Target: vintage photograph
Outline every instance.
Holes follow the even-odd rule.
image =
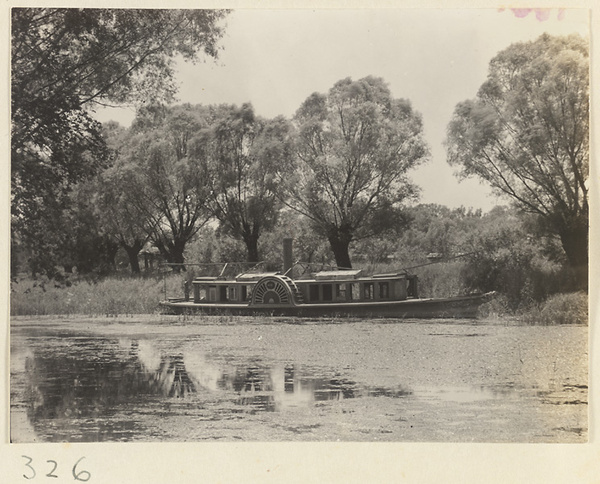
[[[553,8],[405,9],[137,9],[16,7],[10,11],[11,206],[10,269],[10,441],[14,443],[65,442],[289,442],[588,443],[588,259],[590,127],[590,12],[586,9]]]

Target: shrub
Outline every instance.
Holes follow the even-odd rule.
[[[547,301],[526,311],[521,315],[521,319],[528,324],[555,325],[564,324],[588,324],[588,295],[584,292],[577,292],[575,293],[557,294],[550,297]]]

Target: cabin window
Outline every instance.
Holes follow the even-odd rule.
[[[365,283],[364,286],[364,299],[374,299],[374,284],[372,283]]]
[[[358,283],[352,283],[350,284],[351,298],[353,300],[359,300],[360,298],[360,284]]]
[[[201,301],[205,301],[207,298],[207,290],[205,286],[200,286],[199,290],[198,291],[198,300]]]
[[[284,370],[284,392],[289,393],[293,393],[294,391],[294,367],[295,366],[291,365],[290,366],[286,366]]]
[[[209,286],[209,301],[211,302],[215,302],[217,299],[217,292],[216,286]]]
[[[321,287],[323,287],[323,301],[332,301],[333,297],[333,289],[332,284],[325,284]]]
[[[389,282],[380,282],[379,285],[379,291],[380,299],[389,299]]]
[[[226,286],[219,286],[219,301],[226,301],[228,300],[227,295],[227,291],[228,287]]]
[[[319,299],[319,285],[317,284],[311,284],[309,287],[309,295],[310,301],[318,301]]]
[[[345,284],[336,284],[336,299],[339,300],[346,300],[347,289],[347,285]]]
[[[411,297],[418,298],[418,291],[417,280],[416,276],[413,275],[408,277],[407,293],[408,297]]]
[[[229,289],[229,300],[232,301],[236,301],[237,299],[237,288],[234,286],[230,286]]]
[[[248,290],[248,286],[244,285],[242,285],[240,289],[241,295],[241,301],[247,301],[249,292]]]

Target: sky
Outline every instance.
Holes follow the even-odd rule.
[[[233,11],[226,20],[226,33],[221,42],[222,50],[217,61],[209,59],[195,64],[178,62],[179,102],[198,104],[229,103],[233,104],[252,103],[256,113],[264,117],[291,116],[305,99],[314,92],[326,93],[336,81],[348,77],[356,80],[369,75],[383,78],[388,84],[393,96],[410,100],[414,109],[423,115],[424,134],[431,151],[430,163],[411,171],[411,178],[422,189],[420,203],[438,203],[453,208],[464,206],[486,211],[507,200],[495,198],[485,184],[473,179],[460,181],[454,175],[456,168],[448,165],[443,144],[447,126],[457,103],[475,96],[480,85],[485,81],[490,60],[499,52],[515,42],[534,40],[545,32],[555,35],[579,34],[587,37],[589,33],[589,11],[585,9],[550,9],[529,12],[495,9],[378,9],[353,10],[335,9],[253,9]],[[133,108],[123,109],[104,109],[96,113],[99,121],[116,120],[127,126],[134,117]]]

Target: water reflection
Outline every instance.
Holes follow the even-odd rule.
[[[260,326],[260,322],[224,321],[178,322],[168,318],[161,322],[49,320],[40,322],[18,321],[11,332],[11,374],[10,397],[11,437],[13,442],[74,441],[285,441],[290,440],[401,441],[582,441],[586,438],[588,389],[585,369],[574,368],[576,362],[585,360],[584,327],[570,334],[571,328],[523,328],[493,324],[472,329],[447,323],[385,325],[369,321],[346,324]],[[446,338],[465,329],[467,338]],[[538,347],[538,335],[543,335],[549,346]],[[484,331],[491,336],[484,341],[477,336]]]
[[[181,355],[161,356],[157,369],[149,371],[138,357],[138,342],[131,342],[128,352],[119,351],[119,346],[105,340],[80,338],[66,345],[41,348],[34,350],[33,356],[25,359],[25,369],[29,385],[27,394],[30,413],[33,420],[75,416],[82,417],[94,417],[107,415],[117,406],[133,399],[142,398],[146,395],[159,395],[171,397],[182,397],[188,393],[195,392],[195,387],[188,375]]]
[[[265,363],[260,360],[246,362],[237,360],[235,364],[212,360],[189,344],[178,352],[161,350],[148,340],[110,339],[86,337],[55,338],[43,346],[35,348],[23,359],[27,384],[22,405],[26,407],[29,419],[34,423],[44,420],[98,418],[110,417],[119,409],[138,406],[157,400],[183,399],[200,405],[206,398],[226,400],[239,407],[246,407],[250,411],[274,411],[313,406],[319,402],[371,396],[398,397],[409,395],[410,391],[399,387],[395,388],[372,387],[361,385],[332,369],[314,368],[302,365]]]
[[[431,401],[475,402],[492,398],[506,398],[511,389],[467,388],[437,388],[393,386],[377,386],[353,380],[350,369],[339,370],[289,362],[274,362],[203,352],[197,342],[159,342],[142,339],[87,337],[53,338],[24,355],[20,360],[25,370],[24,391],[12,402],[13,408],[26,408],[27,416],[36,431],[50,440],[130,440],[136,435],[149,435],[149,430],[143,427],[144,415],[172,415],[183,410],[185,415],[199,415],[203,418],[221,419],[240,414],[253,414],[259,412],[289,412],[325,405],[339,400],[363,398],[415,398]]]
[[[271,367],[254,365],[247,368],[238,368],[233,378],[224,373],[222,381],[225,386],[231,386],[239,395],[235,404],[250,406],[256,410],[273,411],[281,411],[286,409],[311,406],[316,402],[354,398],[356,394],[356,383],[335,373],[328,377],[317,377],[308,373],[306,369],[302,370],[290,364],[283,366],[275,366]]]

